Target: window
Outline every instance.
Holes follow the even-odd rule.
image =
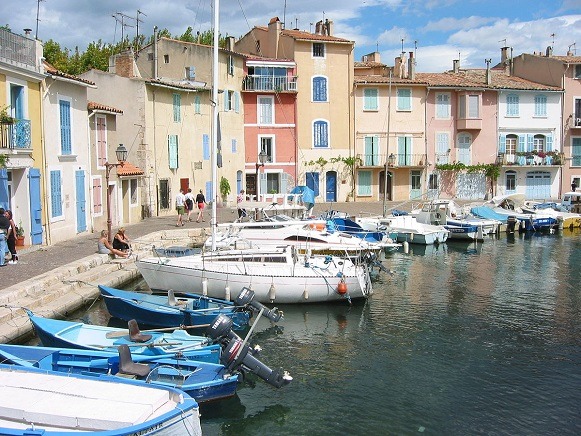
[[[581,166],[581,137],[575,137],[577,138],[572,138],[572,166],[577,166],[575,167]]]
[[[506,116],[512,117],[516,117],[519,116],[519,96],[515,94],[508,94],[506,100],[507,107],[507,111]]]
[[[369,166],[379,166],[379,136],[365,136],[365,148],[364,161],[364,165]]]
[[[400,166],[408,166],[412,165],[413,161],[412,150],[412,136],[398,136],[397,139],[398,148],[397,151],[397,164]]]
[[[428,189],[431,190],[438,190],[439,186],[439,181],[438,174],[431,174],[429,175],[428,184]]]
[[[313,43],[312,46],[312,56],[315,57],[325,57],[325,45],[322,43]]]
[[[274,162],[274,137],[270,136],[262,136],[260,137],[259,138],[259,146],[260,144],[259,152],[262,151],[266,152],[267,158],[266,163],[270,163]]]
[[[173,118],[174,122],[181,122],[181,95],[174,92],[173,97]]]
[[[322,120],[318,120],[313,123],[313,146],[316,148],[325,148],[329,147],[329,139],[328,126],[328,122]]]
[[[411,89],[407,88],[397,88],[397,110],[402,111],[411,111]]]
[[[63,213],[62,206],[62,197],[61,174],[61,170],[51,170],[50,173],[50,184],[51,206],[51,218],[57,218],[62,217]]]
[[[164,62],[165,64],[169,64],[169,61],[170,59],[168,54],[166,54],[163,56]]]
[[[230,111],[234,110],[234,91],[229,90],[225,90],[224,95],[224,111]]]
[[[99,175],[98,177],[93,178],[92,182],[93,204],[93,215],[102,215],[103,211],[102,202],[102,179]]]
[[[506,136],[505,154],[510,155],[516,155],[517,147],[517,142],[518,138],[517,135],[516,135],[511,134]]]
[[[71,105],[70,101],[61,100],[59,101],[60,123],[61,149],[61,155],[71,155],[72,153],[71,123]]]
[[[581,98],[578,98],[574,99],[574,125],[577,127],[581,127]]]
[[[581,64],[577,64],[576,66],[575,64],[575,68],[574,77],[576,79],[581,79]]]
[[[364,88],[364,105],[363,109],[370,111],[378,111],[378,88]]]
[[[412,171],[411,174],[411,189],[417,191],[421,190],[421,172],[419,171]]]
[[[317,76],[313,78],[313,102],[324,102],[328,101],[327,94],[327,78],[322,76]]]
[[[232,76],[234,75],[234,60],[233,56],[229,55],[228,58],[228,74]]]
[[[96,148],[97,166],[100,167],[104,167],[105,163],[107,160],[107,134],[106,117],[97,115],[96,118],[96,140],[97,144]]]
[[[479,118],[479,96],[477,95],[469,95],[468,98],[468,118],[475,119]]]
[[[450,93],[436,93],[436,119],[450,119],[450,109],[451,105],[450,100]]]
[[[262,125],[266,124],[268,125],[273,124],[274,114],[274,98],[271,96],[258,96],[258,103],[257,107],[258,111],[257,118],[258,116],[258,124]]]
[[[232,139],[231,142],[231,151],[232,153],[236,153],[237,151],[237,139]]]
[[[538,95],[534,97],[535,112],[534,113],[535,118],[536,117],[546,117],[547,115],[547,100],[546,96],[542,95]]]
[[[195,114],[200,114],[201,112],[201,99],[199,95],[196,95],[194,98],[194,110]]]
[[[457,139],[457,158],[458,162],[467,165],[471,165],[471,142],[472,138],[470,134],[464,133],[459,133]]]
[[[160,209],[169,209],[171,204],[170,199],[170,187],[168,179],[161,179],[159,182],[159,203]]]
[[[516,190],[516,172],[512,171],[507,171],[505,177],[505,189],[507,192],[511,192]]]
[[[371,187],[372,177],[372,171],[358,171],[358,182],[357,186],[358,192],[356,193],[360,196],[370,196],[372,193]]]
[[[210,160],[210,145],[209,136],[208,134],[204,134],[203,137],[203,159],[206,160]]]
[[[177,135],[168,135],[168,153],[169,169],[178,169],[178,139]]]
[[[195,80],[195,67],[193,66],[187,66],[189,67],[185,67],[185,77],[186,79],[191,81]]]
[[[267,173],[266,176],[266,192],[269,193],[277,193],[281,192],[280,189],[280,174],[278,173]]]
[[[138,192],[137,188],[138,184],[137,183],[137,179],[130,179],[130,201],[131,205],[137,205],[138,200],[137,195]]]
[[[545,136],[543,135],[536,135],[534,136],[533,145],[533,151],[538,153],[539,152],[545,152]]]

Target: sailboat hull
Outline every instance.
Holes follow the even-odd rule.
[[[151,289],[165,291],[171,289],[182,292],[206,293],[213,298],[235,299],[244,286],[254,290],[256,300],[262,303],[272,303],[289,304],[327,302],[368,297],[373,291],[367,267],[363,265],[357,265],[348,260],[330,256],[319,256],[305,257],[290,253],[290,246],[285,248],[271,251],[259,250],[234,250],[174,258],[165,258],[153,257],[139,260],[136,264],[146,282]]]

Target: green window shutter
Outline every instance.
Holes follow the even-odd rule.
[[[179,94],[173,94],[173,112],[174,122],[180,122],[181,120],[181,95]]]
[[[364,110],[377,110],[378,108],[378,90],[375,88],[365,88],[364,91]]]
[[[400,110],[411,110],[411,90],[409,89],[403,88],[405,89],[398,89],[397,92],[397,109]]]
[[[499,139],[499,152],[501,153],[505,153],[506,151],[506,135],[502,134]]]
[[[544,151],[548,152],[552,151],[553,138],[554,137],[550,134],[546,136],[546,150]]]
[[[177,135],[168,135],[168,151],[169,169],[178,169],[178,139]]]
[[[201,112],[201,100],[199,95],[196,95],[194,99],[194,109],[196,114],[200,114]]]

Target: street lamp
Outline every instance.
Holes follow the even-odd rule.
[[[393,167],[395,165],[396,157],[393,153],[391,153],[388,158],[388,165],[389,167]]]
[[[258,162],[254,165],[256,165],[256,184],[255,188],[256,198],[257,202],[259,199],[259,168],[264,166],[268,156],[264,150],[261,150],[259,154],[258,155]]]
[[[107,219],[108,239],[110,243],[112,240],[111,233],[112,235],[111,202],[111,197],[109,187],[109,177],[111,169],[118,166],[122,167],[127,157],[127,150],[123,144],[119,144],[119,145],[115,151],[118,163],[113,163],[105,162],[106,176],[106,188],[107,192],[106,196],[107,202]]]

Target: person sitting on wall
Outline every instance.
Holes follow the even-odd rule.
[[[120,227],[115,235],[113,239],[113,243],[112,244],[113,248],[122,251],[127,251],[131,248],[129,239],[126,234],[125,231],[124,227]]]
[[[102,230],[101,235],[98,241],[98,253],[103,254],[107,254],[117,256],[123,258],[127,258],[131,256],[131,251],[125,252],[114,248],[111,244],[108,239],[108,230]]]

